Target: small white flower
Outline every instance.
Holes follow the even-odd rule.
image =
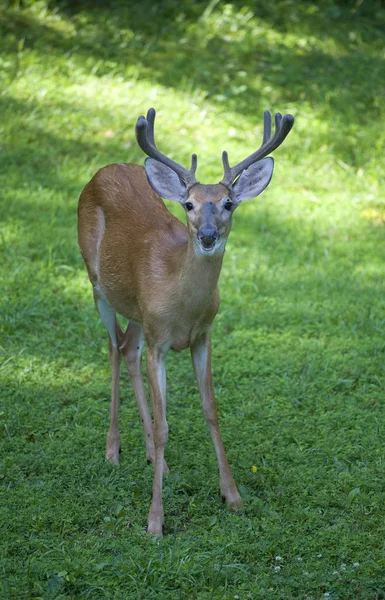
[[[277,566],[275,566],[274,569],[276,572],[279,572],[281,568],[279,565]]]
[[[346,569],[346,564],[342,563],[344,564],[341,564],[340,571],[345,571]]]
[[[360,565],[360,563],[358,562],[354,562],[353,565],[353,567],[358,568]]]
[[[302,563],[303,559],[302,557],[298,557],[297,559],[300,563],[301,561]]]
[[[234,595],[234,599],[239,600],[239,596],[238,595]]]
[[[339,575],[339,572],[338,571],[334,571],[333,574],[334,575]]]
[[[324,594],[324,598],[330,598],[330,596],[331,596],[329,592],[325,592]]]
[[[318,554],[317,557],[318,558],[322,558],[322,554]]]
[[[282,559],[282,557],[280,556],[276,556],[275,559],[277,561],[281,561]]]

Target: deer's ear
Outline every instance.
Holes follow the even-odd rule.
[[[233,193],[235,201],[239,203],[244,200],[252,199],[259,195],[269,184],[273,173],[274,163],[273,158],[269,157],[252,164],[248,169],[244,170],[233,186]]]
[[[146,158],[145,163],[145,168],[148,180],[155,192],[165,199],[182,202],[185,201],[187,192],[186,187],[177,174],[169,167],[152,158]]]

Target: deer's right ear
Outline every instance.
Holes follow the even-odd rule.
[[[187,188],[176,173],[169,167],[155,159],[151,158],[146,158],[145,163],[145,168],[148,180],[154,191],[164,198],[170,200],[184,202],[187,194]]]

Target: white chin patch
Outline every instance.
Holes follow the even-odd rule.
[[[223,253],[224,249],[225,241],[221,239],[215,243],[212,247],[208,249],[203,247],[200,242],[196,240],[194,245],[194,249],[196,256],[211,256],[215,254],[218,254]]]

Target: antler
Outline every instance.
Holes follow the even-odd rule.
[[[135,130],[137,141],[140,147],[148,156],[153,158],[164,164],[172,169],[186,184],[190,188],[193,184],[197,183],[195,176],[197,165],[197,154],[192,154],[191,166],[189,170],[186,169],[159,151],[156,146],[154,136],[154,124],[156,112],[152,107],[147,113],[147,118],[141,116],[138,118]]]
[[[227,187],[230,187],[239,174],[252,164],[265,157],[279,146],[284,140],[293,126],[294,122],[294,117],[288,113],[283,117],[279,112],[275,116],[275,133],[271,139],[271,115],[269,111],[264,111],[264,132],[262,145],[258,150],[236,165],[230,168],[227,151],[223,151],[222,158],[224,169],[224,176],[221,183]]]

